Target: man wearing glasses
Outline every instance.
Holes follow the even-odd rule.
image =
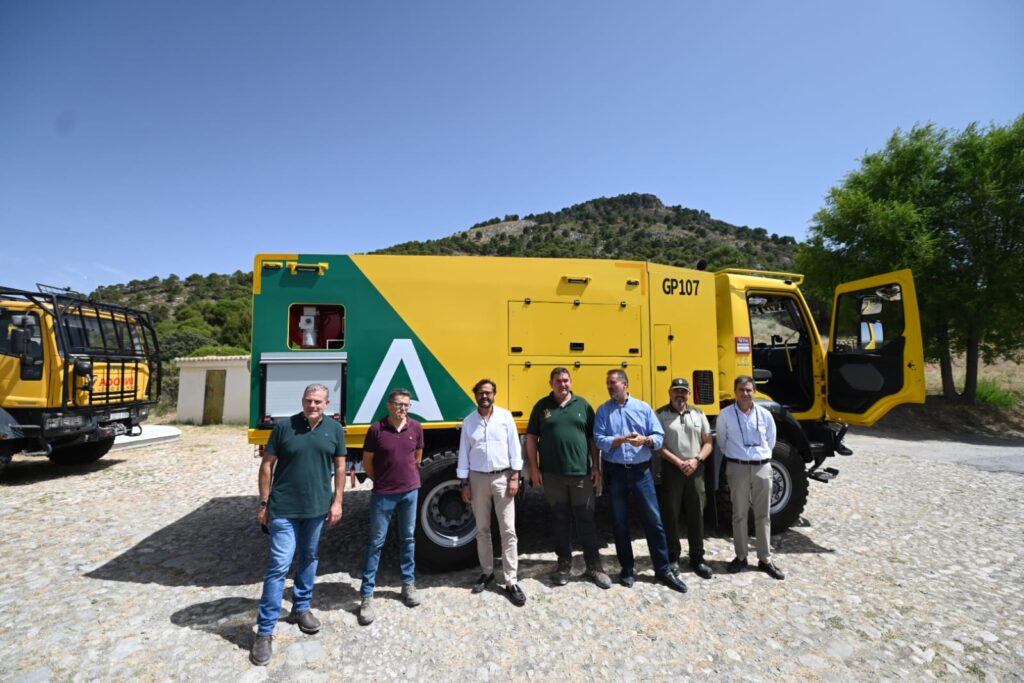
[[[409,607],[419,606],[420,600],[415,584],[415,518],[420,480],[419,469],[424,447],[423,429],[420,423],[407,415],[411,405],[411,394],[407,389],[396,388],[390,392],[387,403],[388,415],[370,426],[364,441],[362,463],[367,476],[373,480],[370,504],[369,537],[365,556],[360,593],[362,598],[358,620],[361,625],[368,625],[374,621],[373,593],[381,552],[392,516],[397,513],[401,569],[403,585],[401,594],[404,604]]]
[[[722,410],[717,420],[717,439],[727,462],[726,475],[730,490],[734,544],[736,556],[728,566],[729,573],[736,573],[747,567],[748,539],[747,523],[749,510],[753,507],[755,525],[758,568],[777,580],[784,580],[784,575],[771,560],[769,541],[770,531],[770,509],[773,480],[770,459],[776,440],[776,428],[772,415],[764,408],[754,403],[755,387],[753,377],[741,375],[734,380],[736,402]]]
[[[493,508],[498,522],[502,551],[502,563],[506,596],[514,606],[524,606],[527,597],[517,582],[518,556],[514,500],[519,488],[523,462],[517,426],[511,412],[494,404],[496,386],[493,380],[481,378],[472,389],[478,408],[468,415],[463,422],[456,475],[461,479],[461,499],[472,506],[476,524],[478,556],[482,572],[472,589],[473,593],[481,593],[494,578],[494,554],[492,545],[491,516]]]

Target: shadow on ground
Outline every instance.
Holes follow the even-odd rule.
[[[941,396],[926,396],[926,404],[905,404],[896,407],[873,427],[853,427],[853,433],[907,441],[918,441],[923,439],[956,442],[977,445],[1015,446],[1024,447],[1024,413],[1018,409],[989,405],[963,405],[947,401]]]
[[[170,620],[174,625],[216,635],[244,650],[249,650],[254,639],[254,625],[259,603],[259,599],[239,597],[227,597],[192,605],[172,614]],[[355,613],[358,605],[358,591],[347,583],[317,581],[315,588],[313,608],[319,612],[326,612],[344,610]],[[291,589],[285,592],[282,608],[281,621],[288,621],[290,612]],[[380,591],[378,597],[387,596],[388,591]]]
[[[80,465],[58,465],[43,457],[22,456],[26,459],[17,458],[5,467],[0,475],[0,486],[22,486],[57,479],[62,479],[75,476],[81,476],[101,471],[121,463],[124,459],[105,458],[88,464]]]
[[[212,499],[194,511],[154,533],[119,556],[87,574],[89,578],[173,586],[221,586],[248,585],[262,581],[269,545],[267,536],[261,532],[255,518],[256,496],[232,496]],[[320,546],[320,574],[359,571],[362,545],[365,541],[365,513],[359,516],[358,509],[365,509],[368,492],[354,491],[346,495],[346,516],[340,524],[325,531]]]
[[[87,574],[94,579],[175,586],[194,586],[205,587],[254,585],[262,582],[269,546],[268,539],[255,521],[256,496],[233,496],[212,499],[189,514],[166,526],[118,556]],[[321,541],[318,575],[346,574],[357,582],[361,574],[364,548],[368,534],[368,491],[350,491],[345,498],[345,516],[340,524],[326,529]],[[549,510],[541,494],[532,491],[522,503],[518,528],[520,555],[550,554],[554,549]],[[827,553],[833,550],[817,545],[796,528],[771,537],[776,553]],[[379,586],[400,585],[398,544],[393,528],[382,552]],[[597,508],[598,541],[601,548],[614,548],[609,507],[605,499]],[[475,551],[464,567],[435,572],[418,562],[417,574],[434,585],[445,584],[451,572],[476,567]],[[540,573],[552,571],[554,561],[536,561],[523,559],[524,576]],[[650,567],[645,547],[636,551],[637,570]],[[634,514],[631,526],[633,540],[644,539],[644,533],[638,518]],[[611,573],[619,570],[613,560],[607,568]],[[582,551],[577,540],[573,546],[578,557]],[[216,608],[231,609],[234,603],[226,603]],[[707,537],[716,535],[709,527]],[[685,552],[685,529],[682,544]],[[497,544],[496,526],[493,535]]]

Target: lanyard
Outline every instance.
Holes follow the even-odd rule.
[[[755,428],[758,435],[758,439],[756,443],[747,443],[748,439],[746,438],[747,430],[744,430],[743,423],[740,419],[740,415],[741,411],[738,406],[735,406],[735,411],[736,419],[743,443],[744,447],[748,448],[760,446],[762,442],[762,435],[760,431],[760,419],[756,404],[752,408],[755,415]]]

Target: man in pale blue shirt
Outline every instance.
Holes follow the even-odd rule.
[[[659,421],[649,405],[628,395],[628,375],[622,370],[614,369],[607,372],[606,383],[611,399],[598,408],[595,419],[594,440],[601,452],[605,478],[608,484],[612,500],[613,528],[617,555],[621,568],[619,583],[626,587],[632,587],[635,582],[634,558],[629,527],[629,499],[631,491],[640,512],[653,565],[658,579],[672,589],[686,593],[687,586],[673,571],[669,558],[667,540],[661,518],[651,468],[652,450],[660,449],[663,443],[664,433]]]
[[[728,566],[729,573],[737,573],[748,565],[747,557],[749,540],[747,524],[749,510],[753,508],[755,525],[758,568],[777,580],[783,580],[785,574],[774,565],[770,555],[770,510],[773,479],[770,461],[777,434],[773,417],[768,410],[754,403],[755,385],[751,376],[739,375],[734,382],[736,402],[722,410],[716,422],[718,444],[726,459],[726,474],[729,485],[732,509],[732,526],[736,556]]]

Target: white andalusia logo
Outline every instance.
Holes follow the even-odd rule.
[[[412,385],[410,389],[418,398],[411,401],[410,413],[414,413],[426,420],[442,420],[442,414],[429,383],[424,369],[417,354],[411,339],[394,339],[379,368],[355,416],[355,423],[365,423],[372,420],[377,408],[389,390],[391,381],[400,363],[404,364]]]

